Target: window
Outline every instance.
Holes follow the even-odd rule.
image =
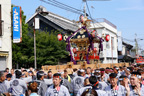
[[[118,51],[118,55],[122,55],[122,51]]]

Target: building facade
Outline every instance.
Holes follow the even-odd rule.
[[[126,62],[133,63],[134,61],[135,56],[133,56],[133,54],[132,50],[133,46],[132,45],[127,43],[123,41],[122,42],[122,51],[118,51],[118,62]]]
[[[36,20],[36,18],[40,19],[36,21],[35,19],[35,24],[40,27],[38,29],[41,31],[45,31],[49,32],[54,31],[59,31],[63,34],[70,34],[78,29],[78,26],[72,21],[63,17],[48,11],[47,11],[45,7],[41,6],[39,6],[36,10],[34,15],[28,19],[26,23],[31,27],[33,28],[34,26],[34,17]],[[43,15],[43,13],[48,13],[45,15]],[[37,25],[38,24],[40,25]]]
[[[11,29],[11,0],[0,0],[0,70],[4,70],[6,68],[10,68],[11,70],[12,66],[12,45],[11,36],[12,38]]]
[[[118,59],[117,48],[117,42],[118,44],[117,39],[117,30],[116,26],[109,21],[103,18],[99,18],[101,19],[97,19],[93,22],[96,22],[92,24],[91,25],[90,29],[92,30],[96,30],[98,34],[99,37],[106,37],[104,36],[109,35],[110,37],[109,41],[108,42],[105,40],[104,39],[103,46],[103,51],[101,51],[100,55],[100,59],[101,63],[118,63]],[[94,47],[98,47],[98,45],[96,44],[94,44]]]

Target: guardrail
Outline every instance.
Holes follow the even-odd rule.
[[[117,29],[116,25],[112,24],[111,22],[104,18],[98,18],[93,20],[95,24],[96,23],[104,22],[108,24],[114,28]]]

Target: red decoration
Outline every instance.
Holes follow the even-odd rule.
[[[92,32],[92,36],[93,38],[96,37],[97,33],[96,34],[96,30],[93,30]]]
[[[57,37],[60,42],[62,39],[62,35],[60,34],[59,33]]]
[[[84,21],[84,16],[82,15],[81,14],[79,18],[81,23],[85,22]]]
[[[144,63],[144,57],[140,56],[139,55],[136,59],[136,63]]]
[[[94,51],[97,51],[97,48],[94,48]]]
[[[76,48],[73,48],[73,52],[76,53],[77,49],[76,51]]]
[[[110,39],[110,35],[106,35],[105,40],[108,42]]]
[[[95,56],[95,59],[98,60],[99,60],[99,56]]]
[[[74,55],[75,61],[80,60],[80,52],[78,50],[77,53]]]

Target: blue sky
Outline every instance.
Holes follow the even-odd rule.
[[[134,45],[134,42],[129,42],[132,41],[134,41],[135,35],[136,32],[137,34],[137,38],[141,38],[144,39],[144,0],[112,0],[110,1],[88,1],[89,8],[92,16],[94,19],[97,18],[105,18],[117,26],[118,31],[121,31],[123,37],[128,39],[128,40],[124,40]],[[41,5],[45,7],[49,11],[64,17],[73,20],[77,20],[79,16],[79,15],[62,9],[49,5],[39,0],[11,0],[13,5],[21,6],[28,20],[34,13],[36,8]],[[82,0],[56,0],[58,1],[81,10],[83,9],[84,2],[83,4]],[[138,42],[140,47],[143,49],[144,49],[144,40]],[[95,8],[91,8],[92,5]]]

